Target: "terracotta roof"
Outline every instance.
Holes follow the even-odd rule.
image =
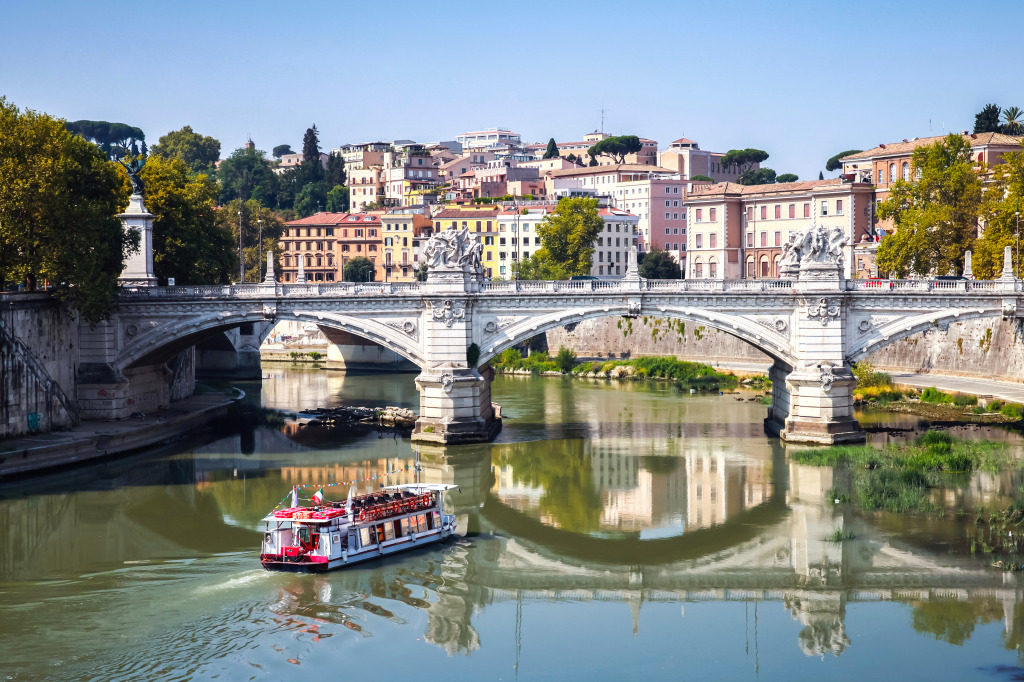
[[[335,225],[345,221],[349,213],[335,213],[321,212],[304,218],[286,222],[286,226],[327,225]]]
[[[444,163],[439,167],[442,169],[446,169],[452,166],[457,165],[462,162],[466,161],[470,161],[469,155],[464,155]]]
[[[466,218],[464,219],[496,217],[501,209],[495,207],[482,209],[473,210],[451,209],[445,209],[434,215],[432,219],[460,218],[458,219]]]
[[[546,174],[555,177],[562,177],[580,175],[589,175],[616,172],[645,172],[667,174],[676,174],[676,171],[661,167],[642,164],[610,164],[608,165],[576,168],[572,169],[559,169],[546,171]]]
[[[713,185],[697,186],[688,194],[693,199],[713,196],[766,194],[780,194],[809,191],[816,188],[829,188],[843,184],[841,177],[832,179],[753,185],[742,185],[737,183],[727,182],[717,183]]]
[[[680,144],[685,143],[692,144],[696,144],[696,141],[686,138],[680,138],[676,140],[669,144]]]
[[[873,158],[873,157],[908,154],[919,147],[933,144],[946,138],[946,135],[941,135],[881,145],[874,148],[844,157],[840,161],[846,161]],[[978,133],[960,135],[965,140],[973,147],[988,145],[995,145],[1018,146],[1024,137],[1007,135],[1000,133]]]

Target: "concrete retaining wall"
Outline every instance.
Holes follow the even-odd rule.
[[[47,294],[0,295],[0,314],[5,329],[24,344],[0,343],[0,437],[24,434],[36,430],[44,432],[73,425],[73,417],[64,410],[56,394],[57,387],[73,400],[75,396],[75,379],[79,358],[78,321],[72,318],[67,307],[54,301]],[[31,352],[43,370],[39,372],[22,356],[25,350]]]

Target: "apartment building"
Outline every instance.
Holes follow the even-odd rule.
[[[421,260],[421,248],[433,232],[433,222],[426,212],[402,211],[386,213],[380,216],[381,226],[381,258],[377,264],[377,281],[414,281],[416,272]]]
[[[739,178],[739,167],[735,165],[724,166],[721,161],[725,154],[700,150],[698,142],[685,138],[681,138],[670,143],[669,148],[659,153],[657,165],[673,171],[685,179],[689,179],[696,175],[711,177],[714,182],[737,182]],[[757,170],[761,166],[757,163],[753,163],[752,170]]]
[[[846,277],[866,277],[872,266],[861,257],[855,261],[852,245],[871,237],[873,190],[871,184],[838,179],[745,186],[732,183],[722,183],[694,190],[688,195],[689,231],[687,238],[687,276],[693,278],[778,278],[782,251],[791,234],[809,226],[823,226],[829,229],[840,227],[849,240],[845,261]]]
[[[285,223],[281,239],[281,266],[280,281],[290,283],[297,282],[299,259],[304,259],[305,279],[309,282],[332,282],[343,281],[344,264],[353,257],[364,256],[376,265],[379,259],[381,242],[381,216],[377,213],[328,213],[322,212],[305,218]]]
[[[352,171],[369,168],[376,165],[383,165],[384,153],[390,148],[390,144],[385,142],[369,142],[371,143],[349,144],[333,150],[331,152],[340,154],[345,164],[346,176],[351,177]]]
[[[484,130],[464,133],[456,137],[456,142],[462,146],[464,152],[481,151],[512,150],[523,148],[520,134],[501,128],[491,128]]]
[[[670,237],[679,237],[686,234],[686,191],[694,183],[688,183],[670,170],[654,166],[638,164],[616,164],[600,166],[548,171],[547,196],[553,196],[573,185],[584,190],[592,190],[599,196],[608,196],[613,207],[632,213],[638,217],[639,249],[646,251],[653,247],[664,248]]]
[[[304,155],[301,153],[294,153],[292,154],[285,154],[279,157],[277,165],[272,168],[273,172],[277,174],[281,174],[290,169],[299,167],[303,163]],[[329,156],[325,152],[319,155],[322,167],[326,168]]]
[[[438,170],[433,164],[431,156],[423,144],[408,144],[385,152],[381,177],[384,190],[384,197],[386,205],[400,207],[420,203],[413,200],[413,195],[420,191],[434,188],[441,184]]]
[[[383,165],[373,165],[368,167],[355,169],[349,172],[347,178],[350,191],[350,209],[354,212],[364,211],[368,205],[382,203],[385,197],[384,184],[382,173]]]

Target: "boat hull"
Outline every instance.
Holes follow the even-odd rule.
[[[396,539],[389,542],[358,550],[351,553],[343,552],[342,556],[333,558],[304,556],[292,558],[278,555],[261,555],[261,563],[266,570],[288,572],[321,573],[346,568],[353,565],[412,550],[419,547],[446,541],[454,535],[455,523],[433,531]]]

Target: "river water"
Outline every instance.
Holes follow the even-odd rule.
[[[335,435],[291,424],[161,450],[0,488],[0,680],[241,680],[397,678],[486,680],[731,679],[1020,679],[1024,630],[1022,590],[1015,575],[997,572],[959,547],[954,520],[866,515],[831,503],[832,470],[790,464],[780,443],[763,435],[764,407],[745,395],[689,395],[667,384],[625,385],[577,380],[498,377],[492,388],[507,420],[496,443],[448,449],[418,448],[389,434]],[[407,482],[418,458],[423,481],[457,483],[446,503],[458,516],[459,539],[323,576],[263,572],[258,562],[261,518],[296,484],[372,479],[394,470],[388,482]],[[265,406],[286,410],[339,403],[417,407],[412,375],[351,376],[325,371],[267,370],[261,391],[247,390]],[[1021,484],[1017,474],[978,475],[949,505],[996,506]],[[1018,440],[1014,434],[985,428],[964,430],[964,436]],[[902,437],[903,418],[871,435],[875,441]],[[826,540],[838,529],[857,536],[841,544]],[[347,486],[327,487],[327,498],[344,498]],[[889,418],[864,417],[877,426]]]

